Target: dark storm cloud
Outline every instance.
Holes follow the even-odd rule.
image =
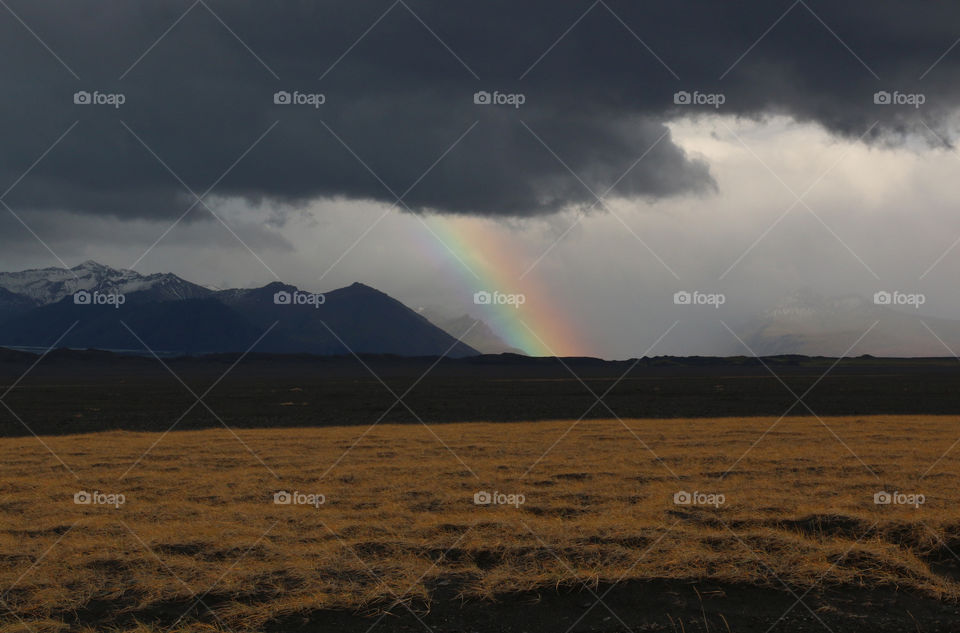
[[[76,120],[80,121],[5,199],[15,208],[69,210],[126,217],[178,217],[195,201],[185,186],[200,194],[215,184],[214,194],[297,204],[323,196],[393,202],[400,194],[411,209],[496,215],[529,215],[597,202],[592,194],[655,198],[715,188],[707,165],[686,155],[671,139],[664,122],[691,112],[719,112],[755,116],[777,112],[820,123],[837,134],[875,138],[924,129],[920,119],[936,131],[957,102],[960,46],[935,63],[960,36],[960,4],[941,2],[714,2],[456,2],[424,1],[226,2],[9,0],[9,6],[63,63],[8,12],[0,10],[0,83],[5,97],[0,101],[0,191],[6,189]],[[77,91],[124,94],[124,105],[74,105],[73,94]],[[721,108],[674,104],[675,92],[724,95]],[[276,91],[326,95],[322,106],[273,104]],[[522,106],[474,104],[475,91],[523,94]],[[874,104],[877,91],[924,96],[923,106]]]

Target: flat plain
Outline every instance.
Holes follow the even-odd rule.
[[[317,428],[223,428],[162,432],[114,431],[0,438],[0,598],[2,631],[436,631],[951,631],[957,628],[960,592],[960,417],[949,415],[808,416],[796,417],[550,420],[537,422],[354,425]],[[277,407],[294,407],[303,394],[295,387],[275,397]],[[883,491],[894,503],[875,503]]]

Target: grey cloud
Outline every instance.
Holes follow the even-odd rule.
[[[724,3],[548,2],[441,2],[434,0],[266,3],[247,1],[199,4],[188,2],[13,2],[9,5],[79,77],[77,81],[15,18],[0,15],[0,52],[8,62],[0,72],[5,97],[0,103],[0,190],[5,189],[76,119],[80,123],[6,198],[14,208],[66,210],[126,218],[176,218],[195,201],[177,178],[199,194],[212,185],[277,120],[279,124],[216,185],[216,194],[291,203],[340,197],[391,202],[413,185],[404,201],[413,210],[508,216],[542,215],[573,205],[589,205],[649,149],[649,154],[618,182],[611,195],[657,198],[716,189],[708,165],[685,154],[666,133],[669,119],[713,108],[674,105],[675,91],[722,92],[727,99],[720,111],[753,117],[778,112],[823,125],[837,134],[858,137],[878,121],[870,140],[923,129],[921,119],[938,133],[957,102],[958,49],[930,68],[958,37],[950,27],[960,22],[960,5],[932,2],[891,2],[869,7],[850,1]],[[76,90],[124,93],[127,102],[120,108],[74,105]],[[878,90],[925,94],[923,108],[875,105],[871,96]],[[519,108],[472,103],[476,90],[523,93],[527,102]],[[274,105],[277,90],[323,93],[328,101],[320,107]],[[190,12],[136,64],[136,60],[192,5]],[[150,147],[150,152],[121,124],[121,120]],[[476,122],[476,126],[451,150],[453,143]],[[393,7],[358,43],[357,38]],[[790,9],[768,35],[756,40]],[[154,150],[176,177],[149,153]]]

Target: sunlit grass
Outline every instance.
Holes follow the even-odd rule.
[[[425,606],[438,586],[450,589],[465,599],[484,600],[515,591],[629,579],[707,580],[768,586],[892,585],[943,599],[960,598],[960,586],[943,573],[960,553],[959,449],[940,459],[960,435],[957,417],[878,416],[865,418],[786,418],[754,445],[776,419],[646,420],[572,422],[384,426],[368,431],[357,427],[237,431],[242,442],[225,429],[168,433],[110,433],[42,439],[80,479],[76,479],[36,438],[0,439],[1,579],[4,632],[79,629],[149,631],[170,628],[188,630],[253,630],[278,617],[330,608],[375,613],[400,600]],[[879,490],[924,494],[922,506],[874,505]],[[674,504],[674,494],[682,491],[724,495],[719,507]],[[280,490],[325,496],[321,506],[274,504],[274,495]],[[523,505],[474,505],[474,495],[479,491],[524,495]],[[74,504],[75,492],[125,495],[122,506]]]

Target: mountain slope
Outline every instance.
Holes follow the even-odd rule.
[[[12,347],[46,348],[56,343],[59,348],[97,349],[127,352],[188,355],[232,351],[245,351],[263,333],[240,314],[212,299],[193,299],[151,302],[133,300],[119,308],[108,306],[76,305],[70,297],[57,303],[41,307],[4,322],[0,327],[0,345]]]
[[[36,301],[27,296],[16,294],[4,288],[0,287],[0,322],[27,312],[38,306]]]
[[[456,339],[398,301],[375,289],[360,283],[326,293],[321,305],[276,305],[273,298],[278,292],[296,293],[297,288],[279,283],[274,283],[262,288],[246,291],[225,291],[216,294],[219,300],[243,314],[262,329],[276,323],[276,338],[271,334],[275,352],[304,352],[322,354],[373,353],[410,356],[447,354],[452,357],[476,355],[477,351]]]

